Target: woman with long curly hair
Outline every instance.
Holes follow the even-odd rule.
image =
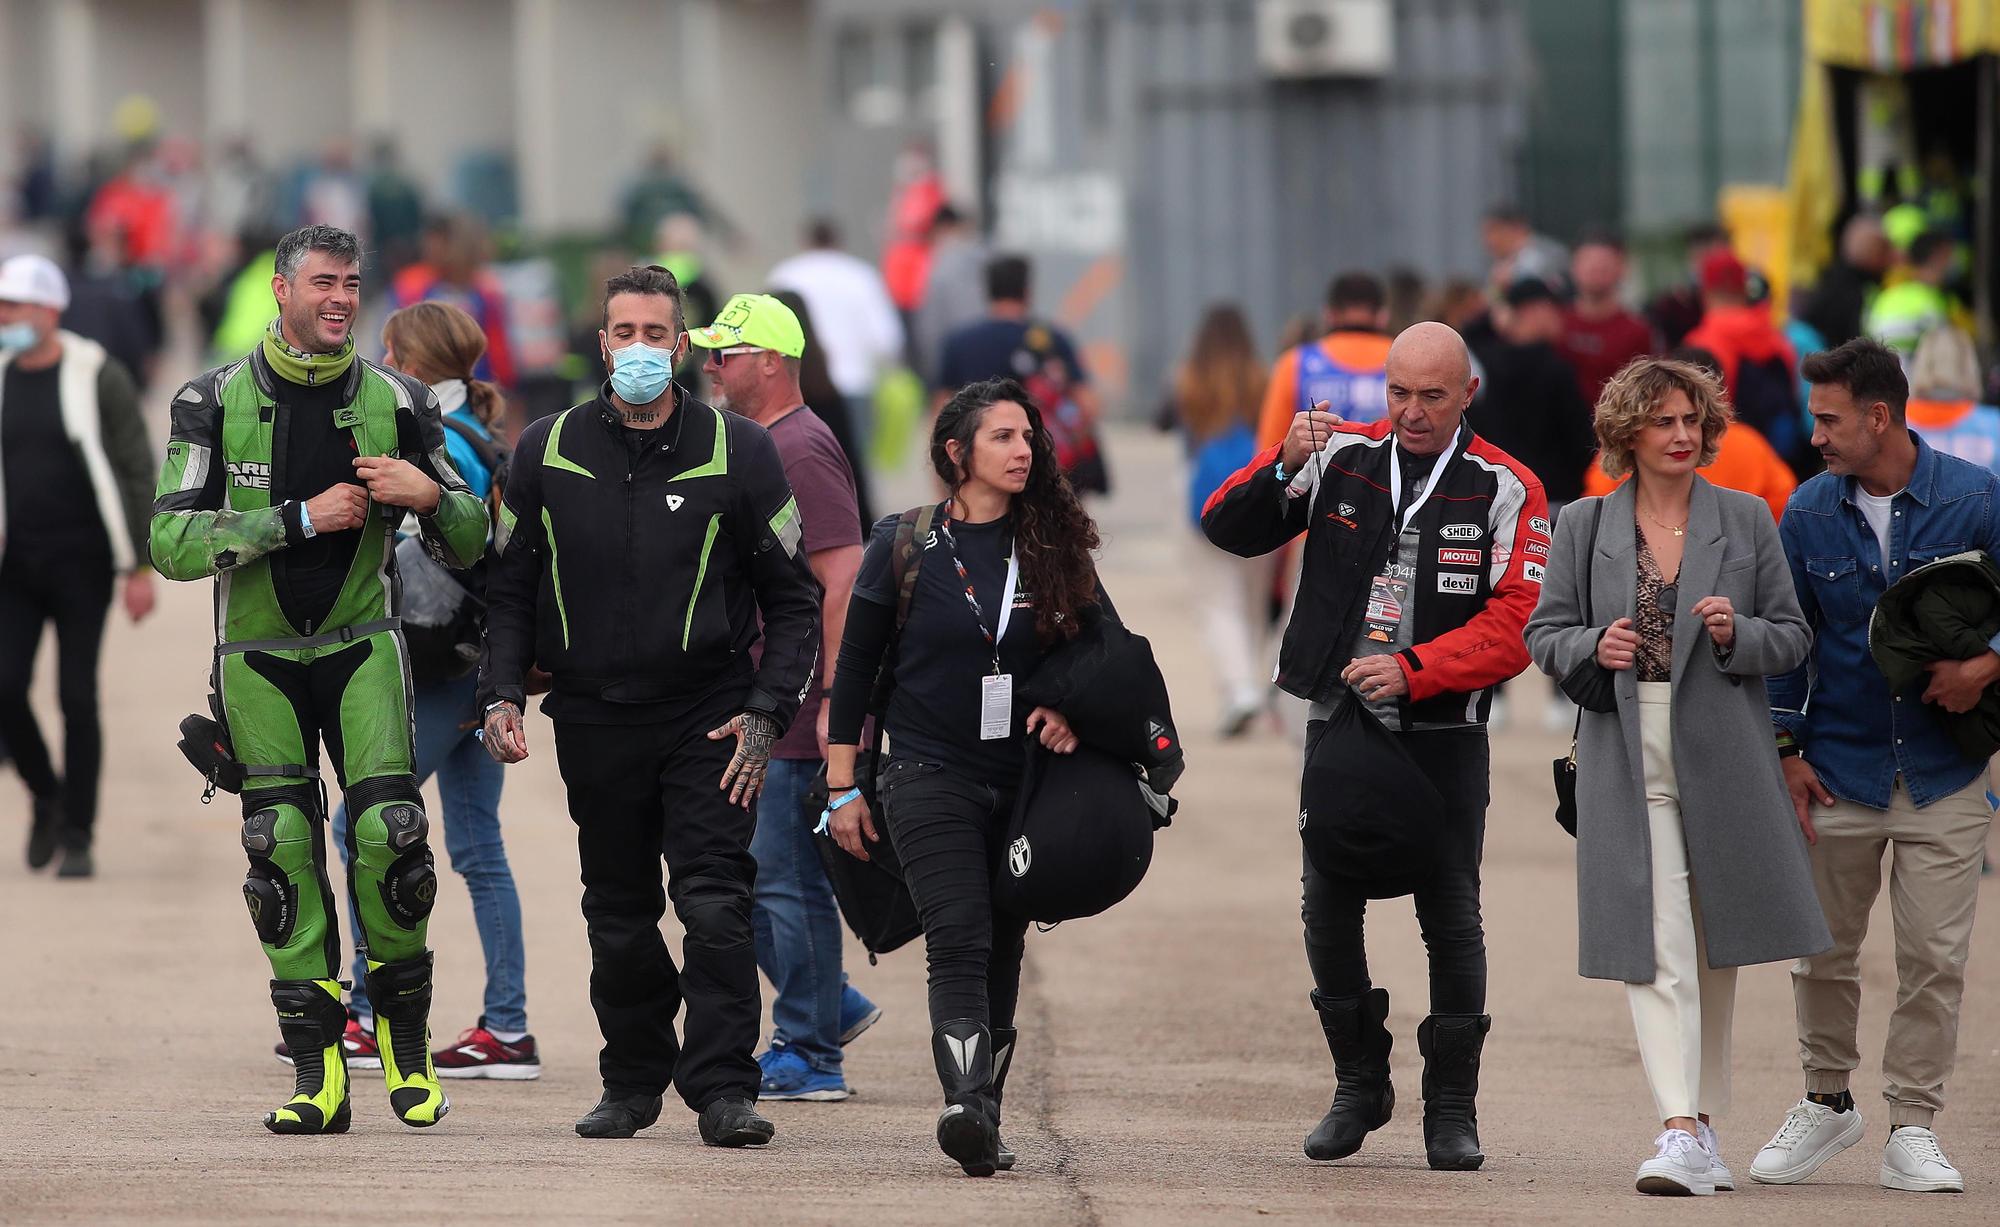
[[[882,718],[892,748],[876,780],[877,798],[926,934],[934,1057],[947,1105],[936,1126],[939,1145],[971,1175],[986,1176],[1014,1165],[999,1136],[1000,1102],[1016,1039],[1014,1019],[1028,921],[994,910],[991,893],[995,855],[1014,805],[1030,736],[1055,753],[1072,753],[1079,743],[1061,713],[1042,707],[1022,714],[1012,699],[1050,650],[1077,635],[1088,609],[1106,605],[1092,556],[1099,543],[1097,529],[1059,468],[1039,410],[1018,382],[997,379],[967,386],[943,407],[932,432],[931,462],[949,494],[913,561],[915,579],[904,625],[897,631],[896,539],[900,516],[877,524],[854,587],[833,689],[827,774],[830,833],[845,851],[865,860],[882,833],[854,783],[859,739],[875,678],[888,657],[895,689]]]

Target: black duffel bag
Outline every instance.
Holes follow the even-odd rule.
[[[1128,896],[1145,876],[1153,853],[1153,833],[1160,816],[1141,790],[1140,774],[1131,762],[1085,745],[1068,755],[1057,755],[1031,739],[1020,790],[995,865],[993,895],[996,910],[1048,925],[1101,913]]]
[[[1446,800],[1400,742],[1349,690],[1327,718],[1309,725],[1301,790],[1300,834],[1307,857],[1321,874],[1362,884],[1371,898],[1405,895],[1436,866],[1445,827]]]
[[[903,874],[875,788],[875,765],[883,759],[876,749],[863,749],[857,756],[854,780],[870,810],[879,841],[867,844],[870,857],[866,862],[845,852],[830,836],[816,835],[813,842],[846,924],[868,951],[871,961],[908,943],[922,932],[920,917],[903,879]],[[800,821],[816,829],[829,797],[824,764],[804,795]]]

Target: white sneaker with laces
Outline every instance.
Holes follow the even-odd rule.
[[[1756,1182],[1770,1184],[1790,1184],[1806,1180],[1830,1159],[1863,1137],[1865,1126],[1858,1109],[1840,1112],[1803,1098],[1789,1112],[1779,1130],[1752,1161],[1751,1176]]]
[[[1708,1152],[1696,1136],[1679,1129],[1667,1129],[1655,1139],[1656,1155],[1639,1166],[1635,1187],[1643,1194],[1669,1196],[1712,1195],[1716,1190]]]
[[[1880,1182],[1883,1187],[1894,1190],[1917,1192],[1964,1192],[1963,1177],[1943,1153],[1934,1132],[1927,1128],[1906,1125],[1893,1131],[1885,1150],[1880,1173]]]
[[[1734,1191],[1735,1185],[1733,1174],[1724,1164],[1719,1154],[1719,1142],[1715,1132],[1708,1121],[1698,1121],[1697,1138],[1709,1155],[1712,1179],[1717,1191]]]

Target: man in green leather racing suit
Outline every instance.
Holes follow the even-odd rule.
[[[273,289],[281,312],[257,351],[189,382],[173,399],[168,453],[156,493],[151,539],[158,571],[173,581],[217,577],[216,708],[244,777],[242,842],[250,861],[243,894],[273,972],[270,994],[296,1067],[295,1094],[263,1122],[275,1133],[339,1133],[350,1125],[336,908],[327,874],[318,744],[323,740],[353,820],[348,887],[356,904],[391,1107],[408,1126],[431,1126],[449,1109],[431,1064],[427,1028],[433,977],[425,930],[436,887],[425,814],[414,779],[409,674],[398,619],[393,533],[410,513],[430,554],[452,567],[470,566],[483,551],[488,514],[448,462],[438,405],[423,383],[356,357],[349,332],[359,304],[360,252],[354,235],[316,225],[289,234],[278,247]]]

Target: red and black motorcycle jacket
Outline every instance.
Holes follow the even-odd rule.
[[[1539,598],[1550,542],[1547,501],[1540,479],[1518,462],[1461,425],[1432,494],[1410,520],[1420,535],[1418,565],[1410,587],[1412,646],[1396,654],[1409,684],[1401,705],[1405,725],[1486,721],[1493,686],[1517,675],[1531,663],[1522,634]],[[1339,427],[1322,454],[1324,467],[1307,492],[1294,495],[1276,473],[1282,444],[1266,449],[1210,496],[1202,515],[1203,531],[1216,546],[1246,558],[1272,552],[1305,532],[1303,572],[1292,618],[1284,635],[1276,681],[1285,691],[1312,702],[1329,703],[1341,692],[1340,674],[1353,657],[1371,587],[1395,547],[1394,507],[1390,490],[1391,422]]]

